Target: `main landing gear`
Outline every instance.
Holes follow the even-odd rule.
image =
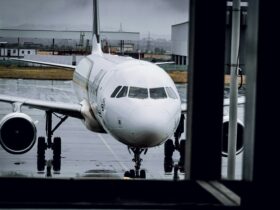
[[[45,170],[45,166],[47,165],[51,165],[49,163],[51,162],[54,171],[60,171],[61,167],[61,138],[59,137],[54,137],[52,142],[52,137],[54,133],[55,130],[69,117],[67,116],[61,117],[54,114],[56,116],[60,119],[60,120],[57,125],[53,128],[52,127],[52,117],[53,113],[50,111],[46,111],[46,136],[47,140],[46,142],[45,137],[40,137],[38,138],[37,149],[37,170],[41,172]],[[45,155],[45,151],[48,149],[52,149],[53,153],[53,159],[54,160],[46,162]]]
[[[167,173],[171,173],[173,169],[180,170],[180,172],[184,172],[185,171],[184,167],[185,161],[185,144],[186,140],[184,139],[179,142],[181,135],[184,131],[184,120],[185,118],[183,114],[182,113],[180,120],[180,122],[176,131],[175,130],[174,137],[175,141],[173,144],[173,140],[169,139],[165,142],[164,149],[164,156],[165,154],[164,161],[164,171]],[[180,154],[180,158],[178,163],[179,164],[174,167],[173,154],[176,149]],[[175,171],[176,173],[178,172],[176,171]]]
[[[146,171],[142,169],[141,171],[140,168],[142,160],[140,157],[140,155],[144,152],[145,155],[147,153],[147,149],[135,148],[129,148],[129,152],[131,150],[134,154],[134,159],[133,157],[132,161],[135,162],[135,170],[133,169],[130,170],[125,172],[124,177],[135,178],[141,178],[145,179],[146,177]]]

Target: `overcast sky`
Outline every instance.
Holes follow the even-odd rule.
[[[140,32],[142,37],[147,37],[149,32],[154,37],[161,37],[170,39],[171,35],[171,25],[187,21],[188,20],[189,0],[100,0],[100,14],[101,30],[111,30],[116,31],[120,29],[120,24],[122,24],[122,30],[127,31]],[[64,30],[67,29],[76,29],[91,30],[92,18],[92,0],[0,0],[0,27],[16,27],[21,25],[25,25],[25,27],[30,27],[55,29],[60,28]]]

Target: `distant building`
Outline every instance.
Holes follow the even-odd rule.
[[[181,65],[188,65],[188,36],[189,26],[189,22],[184,22],[178,24],[172,25],[171,39],[172,45],[172,59],[176,64]]]
[[[35,49],[23,49],[7,48],[2,48],[1,46],[0,51],[0,57],[15,57],[19,55],[20,56],[22,57],[26,55],[35,55],[37,54],[37,50]],[[19,50],[19,54],[18,55],[18,50]]]
[[[44,50],[42,43],[34,43],[46,39],[52,40],[52,44],[48,43],[52,51],[55,47],[55,51],[62,44],[61,40],[65,40],[62,45],[69,46],[71,42],[73,47],[77,50],[82,51],[86,51],[90,53],[90,48],[92,37],[92,31],[75,31],[71,30],[67,31],[49,30],[42,30],[12,29],[0,29],[1,38],[0,40],[6,41],[6,38],[14,38],[13,43],[17,44],[18,42],[26,38],[30,39],[35,38],[38,40],[26,41],[24,43],[24,48],[28,48]],[[110,46],[119,46],[117,50],[125,52],[137,51],[136,46],[137,48],[140,37],[140,32],[110,31],[100,31],[100,40],[108,42]]]

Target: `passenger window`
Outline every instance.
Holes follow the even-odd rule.
[[[118,93],[122,86],[118,86],[113,92],[111,96],[111,98],[114,98],[117,94]]]
[[[132,98],[144,99],[148,98],[148,89],[144,88],[134,87],[130,87],[129,93],[129,97]]]
[[[166,89],[167,93],[170,98],[177,99],[177,96],[173,89],[170,87],[166,87]]]
[[[160,88],[151,88],[150,91],[150,98],[154,99],[158,99],[167,98],[167,96],[164,88],[162,87]]]
[[[117,97],[118,98],[126,97],[127,96],[128,88],[127,86],[124,86],[118,94]]]

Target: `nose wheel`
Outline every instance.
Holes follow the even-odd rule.
[[[140,155],[144,152],[145,155],[147,153],[147,149],[135,148],[129,148],[129,151],[132,151],[134,154],[134,159],[133,157],[132,161],[135,162],[135,169],[131,169],[130,171],[126,171],[124,175],[124,177],[135,178],[141,178],[145,179],[146,177],[146,171],[143,169],[140,170],[142,159],[141,160]]]

